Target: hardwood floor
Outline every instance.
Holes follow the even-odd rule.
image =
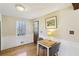
[[[37,56],[37,49],[35,44],[31,43],[29,44],[28,44],[16,47],[8,49],[1,51],[0,55],[3,56]]]

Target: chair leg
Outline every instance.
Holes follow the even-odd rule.
[[[45,56],[45,49],[43,49],[43,56]]]
[[[45,56],[47,56],[47,50],[45,50]]]
[[[39,57],[40,48],[38,48],[38,55]]]
[[[43,57],[44,55],[44,48],[43,50]]]
[[[47,55],[46,54],[46,50],[44,48],[43,50],[43,56]]]

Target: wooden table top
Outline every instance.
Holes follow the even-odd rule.
[[[56,43],[55,41],[45,39],[38,42],[40,43],[48,47],[49,47]]]

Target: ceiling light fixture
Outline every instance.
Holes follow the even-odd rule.
[[[26,8],[22,5],[18,4],[17,3],[16,8],[18,11],[24,11],[25,9]]]

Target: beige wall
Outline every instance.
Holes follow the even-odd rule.
[[[1,50],[1,20],[0,22],[0,52]]]
[[[45,22],[47,22],[45,20],[50,17],[57,16],[57,25],[59,20],[58,19],[58,12],[55,13],[51,13],[47,15],[43,16],[39,18],[39,35],[42,36],[48,37],[47,33],[48,29],[46,29],[45,24],[46,26]],[[57,31],[59,30],[55,29],[56,31],[55,32],[57,35],[55,36],[59,36],[58,35],[57,33],[59,33]],[[52,30],[54,30],[53,28]],[[42,33],[41,34],[41,32],[42,32]]]
[[[31,22],[33,21],[25,19],[16,17],[7,16],[3,16],[2,25],[2,30],[3,28],[2,35],[5,36],[16,36],[16,21],[18,20],[22,20],[26,22],[26,24],[27,30],[26,28],[27,33],[30,32],[32,33],[32,30],[28,28],[30,27],[31,29],[32,27],[31,25],[31,27],[29,26],[33,23]]]
[[[2,30],[3,28],[2,35],[5,36],[15,36],[16,34],[16,21],[19,19],[17,18],[7,16],[3,16],[2,25]]]
[[[55,12],[53,12],[41,17],[37,18],[39,20],[39,35],[44,37],[48,37],[47,33],[48,29],[45,28],[45,19],[48,18],[48,17],[57,16],[57,28],[55,29],[56,31],[55,32],[56,32],[56,36],[55,36],[56,38],[63,38],[63,39],[74,40],[75,39],[75,41],[79,41],[79,36],[78,33],[79,33],[79,30],[78,29],[79,29],[79,23],[78,22],[79,22],[79,14],[78,14],[79,13],[73,10],[73,7],[71,6],[70,7],[67,7],[63,9]],[[73,30],[76,33],[74,35],[71,35],[69,33],[70,30]],[[53,29],[54,30],[54,29]],[[42,32],[42,33],[41,32]],[[53,36],[52,37],[53,37]],[[50,37],[49,37],[50,38]]]

